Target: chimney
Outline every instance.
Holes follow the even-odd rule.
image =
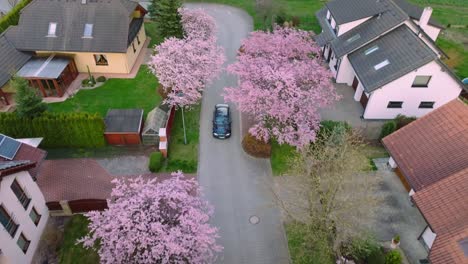
[[[433,10],[431,7],[425,7],[423,11],[419,20],[419,26],[424,30],[428,24]]]

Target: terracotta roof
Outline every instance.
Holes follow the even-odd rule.
[[[430,185],[451,175],[455,174],[468,168],[468,106],[457,98],[388,136],[383,139],[383,143],[414,190],[418,191]]]
[[[416,193],[413,197],[416,204],[422,213],[432,229],[436,234],[436,238],[429,253],[429,257],[432,264],[457,264],[468,263],[468,256],[465,255],[461,246],[460,241],[468,238],[468,168],[465,169],[451,176],[439,181],[424,189]]]
[[[19,160],[15,161],[0,161],[0,178],[22,171],[30,169],[34,167],[35,163],[28,160],[25,161]]]
[[[41,170],[37,182],[44,195],[46,202],[65,200],[96,199],[105,199],[109,198],[113,185],[111,182],[113,177],[93,159],[67,159],[65,160],[47,160],[43,162]]]
[[[36,177],[38,173],[38,171],[47,154],[47,152],[41,149],[33,147],[27,144],[22,143],[17,152],[13,160],[17,161],[20,160],[28,160],[36,163],[35,167],[31,168],[28,172],[32,175],[30,176]],[[8,160],[0,156],[0,161],[6,161]]]

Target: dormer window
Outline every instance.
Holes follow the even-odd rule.
[[[92,38],[93,26],[93,24],[85,24],[83,36],[83,38]]]
[[[391,63],[387,60],[385,60],[381,62],[374,66],[374,69],[377,70],[378,70],[388,65],[389,64]]]
[[[50,22],[49,24],[48,31],[48,35],[46,36],[51,37],[56,37],[56,35],[57,23],[55,22]]]
[[[378,50],[379,48],[378,46],[374,46],[368,49],[364,52],[366,56]]]
[[[354,35],[348,39],[347,40],[346,42],[350,43],[355,41],[359,39],[360,39],[361,35],[360,37],[360,34],[355,34],[357,35]]]

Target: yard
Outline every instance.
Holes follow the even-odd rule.
[[[60,264],[95,264],[99,263],[99,257],[97,254],[97,252],[90,249],[83,248],[81,244],[76,244],[76,240],[84,236],[88,233],[88,222],[87,218],[82,215],[74,215],[70,220],[65,226],[63,242],[58,253],[59,257]]]
[[[153,74],[149,72],[147,66],[142,66],[134,79],[108,79],[105,84],[97,88],[89,90],[81,90],[74,96],[63,102],[49,104],[49,111],[58,112],[82,112],[97,113],[104,117],[110,108],[140,108],[144,109],[145,115],[161,102],[161,97],[157,94],[156,89],[158,84],[157,80]]]

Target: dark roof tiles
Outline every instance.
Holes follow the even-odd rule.
[[[1,61],[0,70],[0,88],[4,85],[10,80],[11,76],[15,74],[17,70],[21,68],[31,57],[31,54],[23,52],[16,50],[14,46],[9,42],[3,34],[0,34],[0,63]]]
[[[122,132],[136,133],[140,132],[142,123],[143,113],[143,109],[112,109],[108,111],[108,112],[105,118],[105,124],[106,126],[105,133],[124,133]]]

